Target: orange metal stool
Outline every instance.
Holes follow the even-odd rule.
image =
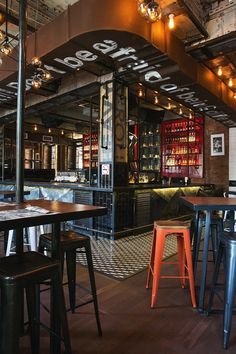
[[[153,277],[152,291],[151,308],[155,308],[156,298],[157,300],[158,287],[160,278],[180,278],[181,285],[184,289],[185,285],[186,279],[189,279],[192,305],[195,309],[196,305],[192,259],[191,255],[190,232],[190,225],[185,222],[173,220],[174,221],[165,220],[154,222],[153,238],[152,242],[151,257],[147,277],[146,288],[150,288],[149,287],[151,276]],[[173,234],[177,237],[178,255],[178,262],[162,262],[163,257],[165,238],[171,234],[172,236]],[[161,264],[178,264],[180,276],[160,276],[161,268]],[[187,269],[187,275],[185,274]]]

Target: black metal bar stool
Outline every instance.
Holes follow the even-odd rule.
[[[202,230],[205,226],[205,221],[204,214],[202,213],[198,213],[196,220],[192,221],[196,224],[191,226],[191,227],[195,231],[192,233],[193,237],[193,254],[192,256],[193,260],[193,264],[194,276],[196,275],[197,265],[197,264],[199,257],[200,249],[200,245],[202,234]],[[215,262],[216,260],[218,247],[219,245],[219,234],[222,232],[223,228],[223,220],[221,217],[217,216],[213,216],[211,219],[211,226],[210,224],[211,231],[210,235],[212,246],[213,261]]]
[[[73,314],[76,308],[92,302],[94,303],[94,307],[98,332],[101,337],[102,331],[100,322],[96,290],[95,278],[94,274],[90,241],[90,237],[81,235],[73,231],[62,231],[60,237],[60,241],[62,253],[61,257],[62,263],[62,269],[63,271],[64,259],[66,254],[67,271],[68,283],[70,306],[70,308]],[[75,305],[76,285],[76,254],[77,252],[86,254],[90,283],[92,299],[83,303],[79,305]],[[50,251],[52,246],[52,233],[40,235],[39,242],[39,252],[43,253],[45,249],[46,250]]]
[[[220,242],[219,249],[214,271],[213,278],[208,307],[208,313],[212,312],[212,307],[214,295],[220,286],[221,285],[217,284],[220,266],[221,262],[224,256],[225,277],[224,290],[224,309],[223,332],[223,343],[224,349],[227,349],[230,335],[232,318],[234,301],[236,289],[236,232],[225,232],[220,235]]]
[[[56,301],[58,313],[51,315],[51,319],[50,338],[52,344],[52,336],[60,337],[60,333],[55,333],[53,321],[57,320],[61,321],[63,338],[66,353],[71,354],[71,348],[67,322],[65,304],[61,276],[60,263],[36,252],[25,252],[24,254],[0,258],[0,278],[1,300],[0,323],[0,354],[19,354],[19,340],[21,323],[19,314],[19,310],[21,303],[19,294],[24,288],[26,291],[26,295],[28,307],[29,327],[31,339],[31,350],[32,354],[39,354],[39,348],[40,313],[39,308],[39,284],[43,281],[50,279],[54,284],[58,292],[58,296],[53,300],[51,296],[51,301]]]

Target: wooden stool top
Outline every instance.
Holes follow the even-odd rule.
[[[190,223],[188,222],[176,220],[159,220],[154,222],[154,226],[159,228],[162,229],[171,229],[175,230],[182,229],[189,229],[190,227]]]

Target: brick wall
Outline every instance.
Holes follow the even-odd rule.
[[[192,183],[213,183],[218,187],[222,187],[227,189],[228,185],[229,175],[228,170],[229,172],[229,129],[225,126],[218,122],[209,118],[205,118],[204,137],[204,179],[192,179]],[[211,156],[211,147],[210,140],[211,134],[221,134],[224,133],[225,149],[225,156]]]

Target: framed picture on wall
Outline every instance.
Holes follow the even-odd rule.
[[[224,134],[223,133],[221,134],[212,134],[211,137],[211,156],[221,156],[225,154],[224,138]]]

